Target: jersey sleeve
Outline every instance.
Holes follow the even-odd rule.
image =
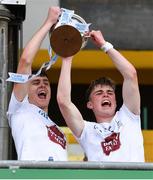
[[[88,140],[89,142],[92,138],[93,133],[92,134],[93,130],[92,131],[93,127],[90,125],[93,123],[84,120],[85,125],[80,137],[78,138],[77,136],[76,138],[78,142],[79,142],[83,149],[87,149],[86,148]],[[89,137],[88,134],[90,132],[92,133],[90,135],[92,136]],[[91,138],[90,140],[88,138]]]
[[[119,111],[120,112],[118,112],[120,117],[124,117],[127,116],[128,118],[129,119],[133,121],[134,122],[138,123],[140,126],[140,115],[136,115],[129,110],[126,106],[127,105],[123,104]],[[127,123],[123,121],[126,120],[126,118],[121,118],[124,123]]]
[[[9,125],[11,125],[11,121],[10,123],[12,115],[16,113],[19,108],[20,108],[23,103],[23,102],[27,101],[27,97],[25,97],[25,99],[21,102],[17,100],[14,94],[15,93],[12,93],[9,104],[7,113],[7,117],[8,119]]]

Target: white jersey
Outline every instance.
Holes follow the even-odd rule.
[[[8,115],[9,124],[11,128],[14,141],[18,157],[18,160],[39,160],[46,161],[50,160],[55,161],[66,161],[67,159],[66,140],[64,134],[60,131],[58,127],[47,115],[43,110],[34,105],[29,103],[27,97],[25,98],[23,102],[18,102],[14,95],[15,94],[12,94],[7,115]]]
[[[124,104],[120,109],[115,115],[111,122],[112,123],[101,123],[89,122],[85,121],[85,126],[82,133],[80,138],[77,138],[82,147],[83,148],[88,159],[88,161],[93,161],[126,162],[144,162],[144,157],[143,138],[141,130],[140,120],[140,116],[136,115],[129,111],[127,107]]]

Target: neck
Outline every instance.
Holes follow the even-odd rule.
[[[40,107],[40,109],[41,109],[48,114],[48,108],[46,107]]]
[[[110,123],[112,120],[114,116],[114,115],[110,116],[96,116],[96,121],[97,123],[101,123],[105,122]]]

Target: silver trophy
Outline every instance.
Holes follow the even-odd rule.
[[[91,24],[87,24],[85,20],[81,17],[75,14],[74,15],[74,11],[65,9],[62,9],[62,12],[60,18],[59,16],[59,20],[55,26],[50,29],[50,41],[51,47],[55,53],[62,57],[67,57],[72,56],[78,52],[78,51],[86,46],[88,40],[89,26]]]

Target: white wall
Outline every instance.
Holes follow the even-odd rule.
[[[39,28],[43,23],[46,17],[48,12],[48,8],[51,6],[54,6],[59,5],[59,0],[27,0],[26,3],[26,17],[24,22],[23,23],[23,47],[24,47],[26,43],[30,40],[33,35]],[[49,38],[47,37],[42,44],[41,48],[46,49],[48,49],[49,45]]]

